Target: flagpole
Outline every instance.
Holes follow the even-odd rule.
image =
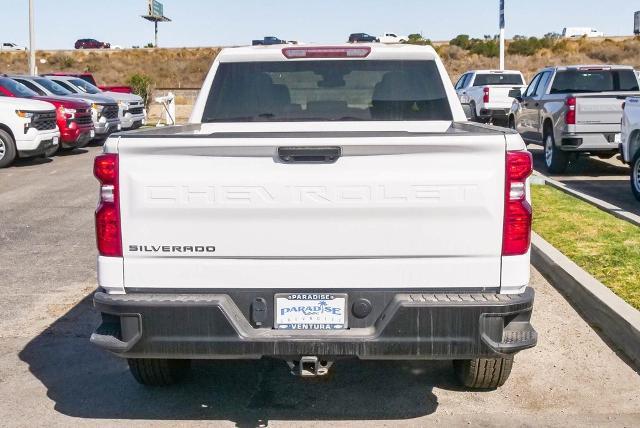
[[[32,76],[36,74],[36,62],[35,47],[34,14],[34,9],[33,0],[29,0],[29,72]]]
[[[500,70],[505,70],[505,15],[504,17],[505,11],[505,0],[500,0],[500,12],[499,19],[500,31],[499,35],[500,53]]]

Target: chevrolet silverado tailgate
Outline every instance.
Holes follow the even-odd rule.
[[[499,132],[435,134],[398,132],[278,133],[251,134],[236,132],[195,138],[121,138],[119,143],[120,197],[125,280],[128,288],[152,289],[171,288],[311,288],[371,287],[499,288],[504,202],[505,136]],[[285,155],[313,147],[316,154],[339,153],[333,160]]]
[[[626,97],[623,95],[610,94],[594,95],[576,94],[576,132],[592,132],[597,133],[604,132],[619,133],[623,110],[622,105]]]

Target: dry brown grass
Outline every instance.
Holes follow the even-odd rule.
[[[151,76],[156,87],[185,88],[200,86],[220,48],[195,48],[193,49],[152,49],[89,51],[44,51],[38,52],[38,72],[43,73],[63,71],[92,72],[99,83],[110,84],[124,83],[131,76],[137,73]],[[27,53],[22,52],[0,53],[0,72],[9,73],[24,73],[28,71]],[[40,63],[40,59],[45,59],[47,63]]]
[[[543,49],[531,56],[510,55],[506,56],[506,67],[522,71],[528,80],[540,69],[546,66],[551,66],[577,64],[596,64],[609,63],[630,65],[636,67],[640,66],[640,38],[631,39],[616,41],[608,39],[595,41],[586,39],[568,40],[561,40],[551,49]],[[438,50],[454,83],[466,71],[472,69],[489,69],[498,67],[498,58],[488,58],[469,53],[455,46],[443,45]]]
[[[60,71],[92,71],[100,83],[109,84],[125,83],[131,75],[136,73],[150,75],[156,88],[195,88],[200,87],[213,60],[220,50],[219,48],[187,48],[183,49],[154,49],[87,51],[44,51],[38,53],[38,60],[45,59],[45,64],[38,64],[40,73]],[[551,49],[542,49],[532,56],[507,55],[508,68],[521,70],[529,80],[537,70],[546,66],[588,63],[613,63],[640,66],[640,38],[622,40],[561,40]],[[497,68],[499,59],[470,54],[456,46],[442,45],[437,48],[454,82],[467,70],[474,69]],[[27,56],[25,52],[10,53],[0,53],[0,72],[13,73],[23,73],[27,71]]]

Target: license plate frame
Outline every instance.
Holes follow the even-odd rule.
[[[280,330],[329,331],[343,330],[348,328],[348,317],[347,313],[348,301],[348,295],[344,293],[300,292],[293,292],[289,293],[278,293],[274,295],[274,328]]]

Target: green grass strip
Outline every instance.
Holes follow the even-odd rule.
[[[616,294],[640,311],[640,228],[617,218],[589,204],[549,186],[532,186],[533,209],[534,213],[533,230],[564,254],[608,287]]]

